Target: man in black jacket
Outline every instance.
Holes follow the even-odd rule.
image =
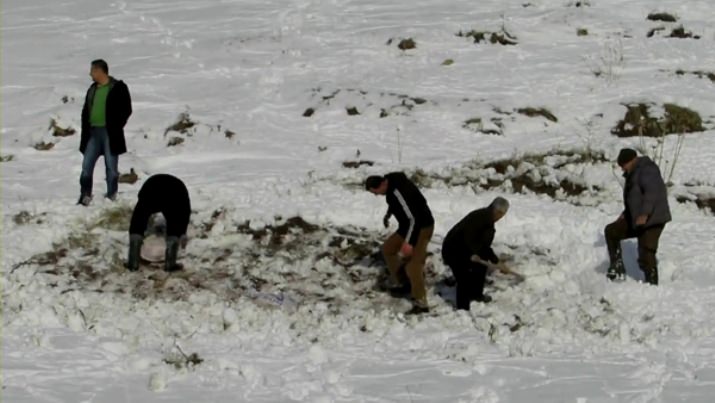
[[[421,313],[429,311],[424,278],[424,266],[427,255],[427,247],[432,236],[434,227],[434,219],[425,199],[417,187],[401,172],[396,172],[381,176],[369,176],[365,182],[366,190],[376,195],[385,195],[388,206],[388,210],[383,221],[386,227],[389,226],[389,218],[394,215],[399,224],[398,230],[383,243],[383,254],[388,267],[390,278],[393,288],[400,288],[399,272],[401,264],[400,254],[404,257],[410,257],[405,269],[410,283],[411,294],[413,299],[413,307],[410,313]]]
[[[149,218],[156,213],[162,213],[166,222],[166,238],[165,271],[169,272],[179,270],[183,267],[176,262],[180,244],[185,244],[191,209],[188,190],[181,180],[171,175],[165,174],[158,174],[150,177],[143,185],[138,194],[138,202],[134,209],[129,230],[130,240],[127,268],[132,271],[136,271],[139,266],[139,256]]]
[[[495,234],[495,223],[501,219],[508,211],[509,203],[505,198],[497,197],[488,207],[472,211],[450,230],[444,240],[442,250],[442,256],[445,263],[451,268],[456,280],[456,305],[457,309],[469,310],[471,301],[490,302],[492,298],[483,293],[487,269],[485,262],[498,264],[499,260],[491,247]]]
[[[625,210],[616,221],[605,227],[605,236],[609,254],[610,265],[606,276],[611,280],[625,280],[625,267],[623,263],[620,242],[625,239],[637,237],[638,241],[638,261],[640,268],[644,273],[646,282],[653,285],[658,285],[657,259],[656,255],[661,234],[667,222],[671,221],[671,215],[667,198],[667,190],[658,166],[648,157],[637,157],[636,150],[625,148],[620,151],[617,161],[623,172],[626,179],[623,193]]]
[[[78,203],[87,206],[92,200],[93,172],[98,158],[103,155],[106,169],[107,198],[115,200],[118,189],[118,156],[126,152],[126,146],[123,128],[132,112],[131,100],[128,88],[124,82],[108,75],[108,64],[103,60],[99,59],[91,63],[90,75],[94,81],[88,90],[82,112],[82,125],[80,145],[79,149],[83,156],[82,172],[80,178],[81,194]]]

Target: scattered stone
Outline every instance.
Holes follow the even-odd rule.
[[[672,38],[676,38],[687,39],[687,38],[700,39],[700,36],[696,35],[693,35],[693,33],[689,31],[686,31],[683,26],[679,26],[681,27],[674,28],[671,33],[668,37]]]
[[[665,12],[655,12],[657,13],[652,13],[648,14],[647,19],[648,20],[653,21],[672,22],[676,22],[677,18],[673,15]]]
[[[185,142],[185,139],[181,137],[175,136],[174,136],[168,141],[167,146],[169,147],[176,146],[181,144]]]
[[[304,112],[302,116],[305,117],[310,117],[315,113],[315,109],[313,108],[307,108]]]
[[[525,115],[529,117],[534,117],[541,116],[552,122],[559,122],[555,115],[548,110],[544,108],[539,108],[527,107],[525,108],[520,108],[516,110],[516,112]]]
[[[415,49],[416,47],[416,43],[412,38],[408,38],[400,41],[399,45],[398,43],[398,48],[404,51],[406,50]]]
[[[134,169],[135,168],[130,168],[130,172],[128,173],[120,174],[118,181],[120,183],[131,184],[135,184],[138,180],[139,178]]]
[[[473,30],[466,32],[460,31],[455,35],[459,37],[473,38],[474,43],[480,43],[489,40],[490,44],[513,45],[518,45],[517,38],[504,29],[500,32],[496,32],[480,31]]]
[[[47,151],[52,149],[55,145],[55,144],[50,142],[48,143],[42,141],[40,142],[35,144],[34,147],[36,150],[41,151]]]
[[[374,161],[366,160],[359,160],[355,161],[344,161],[342,164],[343,167],[348,168],[358,168],[364,165],[368,166],[372,166],[374,165]]]
[[[697,76],[699,78],[707,78],[714,83],[715,83],[715,72],[695,71],[685,71],[680,69],[675,72],[678,75],[682,75],[689,74]]]

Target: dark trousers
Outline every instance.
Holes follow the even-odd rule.
[[[486,266],[471,261],[471,255],[467,252],[450,250],[449,245],[444,245],[442,252],[442,256],[445,264],[449,266],[453,273],[456,280],[456,309],[469,310],[471,301],[482,300],[484,293],[484,287],[486,278],[487,270]]]
[[[645,228],[632,228],[625,219],[619,219],[605,227],[605,237],[608,249],[611,265],[614,265],[621,255],[620,250],[620,242],[625,239],[634,238],[638,238],[638,263],[641,270],[646,273],[657,273],[657,262],[656,255],[661,234],[665,226],[664,224]]]
[[[186,234],[190,218],[191,211],[190,208],[183,209],[175,208],[171,205],[171,201],[166,201],[166,204],[156,203],[141,197],[135,207],[132,215],[129,233],[132,234],[144,235],[148,225],[148,221],[152,214],[161,212],[166,221],[167,229],[167,236],[171,236],[180,237]]]

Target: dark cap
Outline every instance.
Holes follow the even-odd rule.
[[[617,162],[619,166],[622,166],[631,161],[635,158],[637,157],[637,152],[635,150],[628,148],[624,148],[620,150],[620,151],[617,158]]]

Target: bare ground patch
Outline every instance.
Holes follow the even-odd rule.
[[[192,223],[196,243],[201,244],[179,256],[185,270],[167,274],[158,266],[142,265],[138,272],[129,272],[122,266],[127,252],[127,230],[131,209],[124,206],[109,210],[86,228],[81,228],[53,246],[52,250],[38,254],[15,266],[12,270],[33,270],[49,284],[66,292],[73,291],[120,294],[138,300],[188,301],[195,293],[210,293],[225,301],[251,303],[265,307],[267,297],[271,309],[292,303],[309,304],[323,303],[334,313],[360,306],[367,309],[383,310],[404,303],[388,295],[382,287],[386,274],[380,251],[383,234],[360,227],[321,225],[309,222],[300,217],[278,218],[273,224],[254,226],[248,221],[233,223],[223,209],[218,209],[206,223]],[[220,221],[223,231],[219,234],[211,230]],[[435,274],[429,273],[428,278],[435,282]]]
[[[654,105],[642,103],[624,105],[627,109],[625,115],[610,132],[619,137],[632,137],[636,136],[653,137],[660,137],[669,134],[701,132],[705,130],[702,119],[698,113],[688,108],[673,104],[667,103],[663,105],[664,112],[662,116],[658,117],[652,115],[651,110]]]

